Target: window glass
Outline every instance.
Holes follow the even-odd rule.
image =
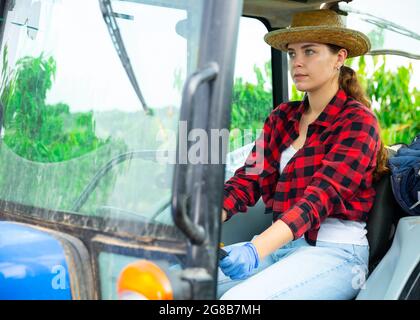
[[[234,89],[232,99],[231,122],[229,148],[230,153],[228,153],[226,170],[228,176],[236,168],[242,165],[251,149],[254,141],[261,131],[265,120],[273,109],[272,91],[271,62],[271,48],[264,40],[264,36],[267,32],[267,29],[261,21],[253,18],[241,17],[240,24],[234,78]]]
[[[176,146],[176,131],[184,81],[196,68],[203,2],[182,0],[166,1],[111,1],[112,12],[105,15],[109,23],[105,22],[100,4],[107,1],[65,0],[60,1],[48,0],[39,1],[23,0],[13,2],[12,10],[8,12],[1,48],[2,67],[0,96],[3,112],[0,152],[0,197],[2,201],[90,216],[151,221],[172,224],[168,208],[171,192],[173,166],[159,158],[165,155],[158,152]],[[127,54],[123,65],[120,57],[124,50]],[[158,214],[163,207],[167,209],[163,214]],[[118,42],[118,33],[122,41]]]
[[[361,31],[368,36],[371,41],[371,51],[389,50],[402,51],[420,58],[420,25],[418,22],[418,14],[419,4],[417,0],[408,0],[401,2],[390,0],[381,1],[380,3],[376,0],[355,0],[347,4],[343,2],[340,5],[340,9],[349,13],[345,18],[346,25],[350,28]]]

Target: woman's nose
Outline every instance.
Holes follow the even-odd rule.
[[[302,59],[300,55],[296,54],[292,60],[292,65],[294,68],[298,67],[302,67],[303,63]]]

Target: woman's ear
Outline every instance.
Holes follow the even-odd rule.
[[[342,48],[343,49],[340,49],[337,55],[337,66],[340,67],[344,65],[344,62],[348,55],[348,53],[346,49]]]

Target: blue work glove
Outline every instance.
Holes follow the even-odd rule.
[[[233,280],[244,279],[248,277],[259,265],[259,259],[257,251],[255,247],[251,242],[248,242],[243,245],[239,246],[233,246],[222,248],[229,254],[220,261],[219,265],[222,271],[225,275],[229,277]]]

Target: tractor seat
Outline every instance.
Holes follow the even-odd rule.
[[[391,246],[393,238],[399,218],[405,215],[395,199],[392,191],[390,173],[383,175],[380,180],[373,184],[376,191],[376,195],[374,203],[368,217],[367,228],[367,238],[370,246],[369,263],[369,274],[376,267]]]

